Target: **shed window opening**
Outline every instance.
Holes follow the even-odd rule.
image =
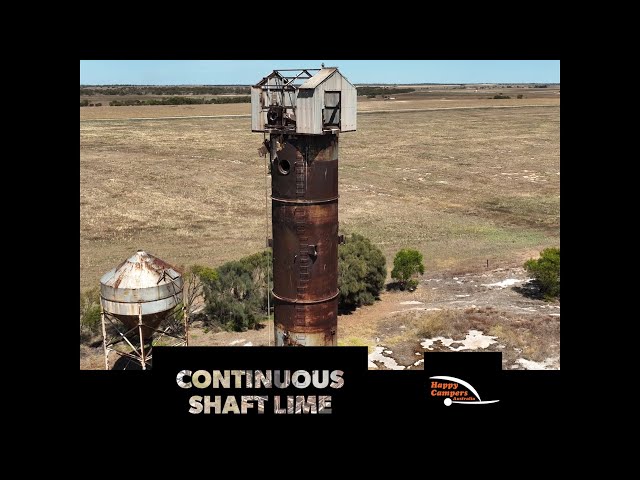
[[[324,103],[325,107],[323,111],[323,122],[325,126],[339,126],[340,124],[341,92],[337,91],[326,91],[324,95]]]

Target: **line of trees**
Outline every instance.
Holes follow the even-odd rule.
[[[167,98],[143,100],[136,99],[116,100],[108,102],[110,106],[132,106],[155,105],[178,105],[209,104],[247,103],[251,102],[251,96],[236,96],[212,98],[212,99],[185,97],[179,97],[173,96]]]
[[[246,86],[106,86],[98,88],[89,88],[80,86],[80,96],[107,95],[117,95],[121,96],[126,95],[217,95],[232,94],[243,95],[250,94],[250,87]]]
[[[102,106],[102,103],[98,102],[99,103],[89,103],[89,101],[85,99],[80,101],[80,107],[84,107],[91,106],[89,107],[98,106]]]
[[[416,90],[413,88],[406,88],[384,87],[379,87],[363,86],[357,88],[357,95],[360,96],[364,95],[368,96],[373,95],[388,95],[406,93],[410,93]]]

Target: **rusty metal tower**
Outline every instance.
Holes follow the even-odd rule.
[[[334,67],[319,69],[275,70],[252,88],[252,132],[264,132],[265,138],[262,153],[269,154],[272,194],[272,225],[274,317],[276,345],[307,346],[337,345],[338,273],[338,245],[343,239],[338,237],[338,174],[339,132],[356,131],[357,101],[356,88]]]

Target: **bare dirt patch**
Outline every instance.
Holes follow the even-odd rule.
[[[381,301],[369,307],[363,307],[347,318],[343,316],[339,318],[339,333],[369,347],[376,368],[390,368],[381,360],[382,356],[393,358],[395,368],[423,368],[423,364],[414,364],[421,358],[425,349],[439,351],[482,350],[503,352],[503,369],[559,369],[560,333],[560,302],[546,302],[522,296],[513,286],[527,283],[528,279],[522,268],[511,267],[470,274],[455,274],[443,272],[425,277],[415,292],[396,292],[384,294]],[[514,285],[501,288],[494,285]],[[387,349],[394,353],[386,354]],[[459,292],[466,292],[462,297]]]

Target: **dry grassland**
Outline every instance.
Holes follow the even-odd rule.
[[[427,89],[423,87],[413,93],[397,95],[393,101],[385,101],[379,95],[376,99],[358,98],[358,112],[383,110],[416,109],[477,108],[482,107],[491,108],[509,106],[538,105],[559,105],[559,93],[557,89],[511,89],[501,88],[482,90],[476,93],[472,90],[453,90],[445,88],[433,88]],[[131,106],[109,107],[109,102],[113,100],[162,98],[157,96],[130,95],[121,97],[117,96],[101,95],[103,96],[83,97],[92,102],[101,102],[103,107],[80,107],[80,120],[116,119],[203,116],[228,115],[249,115],[251,110],[250,104],[169,105],[161,106]],[[497,100],[490,98],[497,94],[508,95],[510,99]],[[523,99],[516,99],[518,94],[523,94]],[[204,95],[199,97],[210,98],[211,96]]]
[[[340,224],[343,231],[362,233],[382,248],[390,265],[396,250],[405,247],[419,248],[424,254],[427,270],[463,270],[490,263],[519,262],[547,246],[559,244],[559,98],[554,105],[528,107],[422,111],[360,115],[357,132],[340,136]],[[97,285],[100,276],[140,247],[178,265],[197,263],[213,266],[263,249],[265,234],[265,165],[257,153],[263,135],[251,133],[249,117],[164,120],[80,122],[80,280],[82,290]],[[140,107],[82,108],[86,111],[153,109],[161,117],[166,106]],[[215,107],[217,113],[247,105],[179,106],[183,108]],[[394,105],[398,108],[422,108],[425,99]],[[393,102],[363,102],[362,111],[374,104],[390,106]],[[488,101],[494,106],[505,101]],[[471,100],[471,106],[482,100]]]

